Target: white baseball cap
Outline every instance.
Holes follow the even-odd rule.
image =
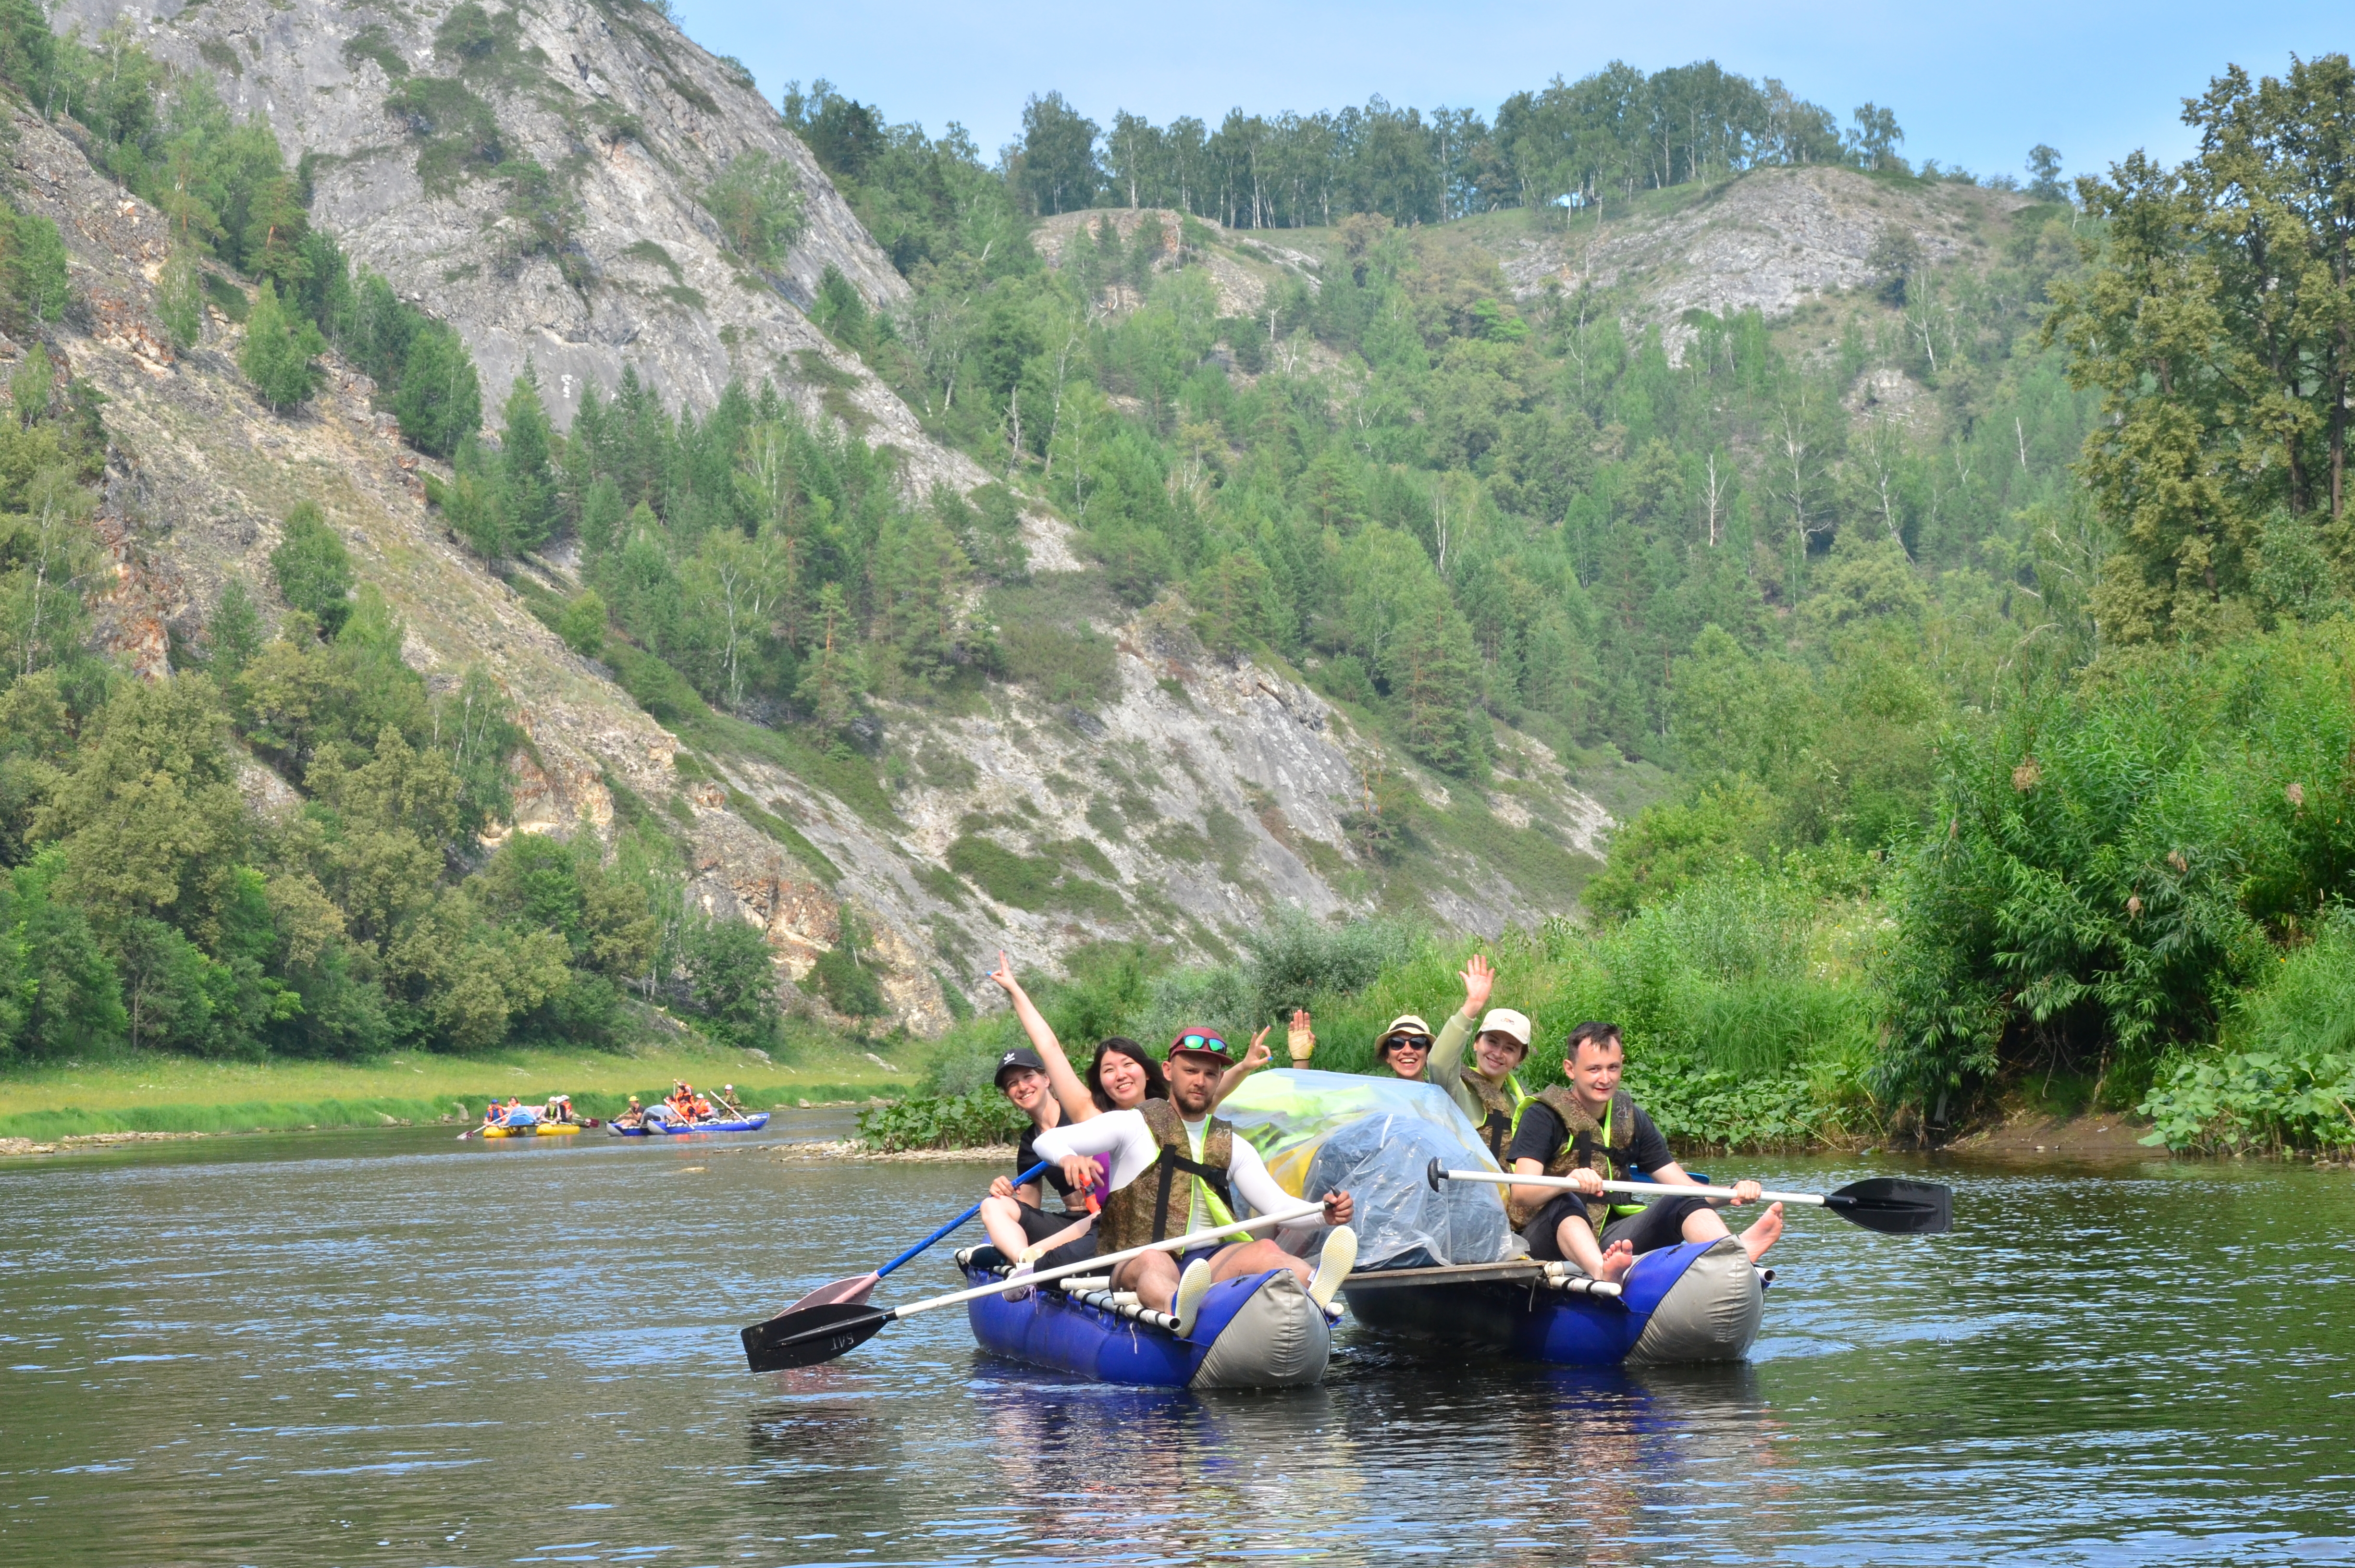
[[[1499,1008],[1491,1010],[1483,1017],[1476,1033],[1483,1033],[1493,1032],[1504,1033],[1518,1041],[1526,1052],[1532,1039],[1532,1027],[1529,1020],[1518,1011]]]

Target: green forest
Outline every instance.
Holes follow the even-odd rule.
[[[243,370],[271,407],[300,406],[331,349],[372,375],[410,441],[451,464],[433,501],[489,568],[575,539],[587,591],[565,600],[515,575],[534,611],[698,750],[762,754],[884,821],[906,762],[871,755],[876,701],[968,712],[991,681],[1018,680],[1082,709],[1117,690],[1111,648],[1085,619],[1121,609],[1183,620],[1212,652],[1293,672],[1438,779],[1486,783],[1506,731],[1656,784],[1592,880],[1557,852],[1564,917],[1498,941],[1500,991],[1553,1032],[1591,1014],[1629,1024],[1639,1087],[1678,1135],[1717,1143],[1946,1135],[2009,1103],[2143,1110],[2178,1148],[2355,1142],[2348,807],[2355,789],[2355,549],[2344,516],[2355,75],[2337,54],[2262,80],[2229,69],[2184,111],[2204,150],[2174,169],[2138,157],[2065,186],[2048,146],[2014,180],[1907,163],[1893,111],[1867,103],[1851,122],[1710,65],[1554,81],[1481,114],[1390,108],[1097,127],[1048,92],[996,160],[816,85],[781,110],[915,291],[888,314],[831,274],[808,314],[999,483],[911,497],[846,397],[814,424],[768,386],[733,386],[709,408],[669,408],[634,376],[555,431],[530,376],[486,397],[456,335],[346,263],[272,135],[118,37],[62,42],[16,0],[0,16],[0,73],[176,226],[165,300],[244,316]],[[476,837],[500,820],[517,731],[484,673],[438,700],[400,662],[400,630],[315,518],[290,517],[271,582],[229,595],[165,685],[136,683],[81,650],[104,411],[28,355],[0,429],[7,674],[0,1061],[129,1044],[205,1053],[342,1055],[627,1035],[656,1002],[741,1042],[779,1038],[758,934],[687,917],[677,824],[623,790],[617,843]],[[1668,212],[1780,165],[1837,165],[1891,194],[1991,190],[1976,260],[1933,262],[1893,224],[1874,248],[1872,281],[1780,319],[1688,312],[1675,337],[1622,327],[1624,299],[1589,287],[1517,298],[1481,238]],[[1178,967],[1155,944],[1100,944],[1044,994],[1073,1037],[1203,1015],[1234,1030],[1314,1001],[1336,1065],[1354,1065],[1384,1008],[1445,1009],[1464,941],[1407,917],[1430,848],[1467,830],[1398,778],[1369,785],[1350,850],[1382,919],[1341,931],[1279,921],[1220,968]],[[779,167],[742,159],[700,197],[748,264],[770,261],[800,233],[801,198]],[[1,260],[12,334],[68,309],[56,231],[15,217]],[[939,874],[1018,899],[1083,894],[977,838]],[[1077,585],[1028,571],[1018,514],[1043,503],[1069,521],[1097,570]],[[1276,279],[1257,318],[1221,316],[1209,253],[1254,255]],[[853,936],[807,983],[854,1020],[883,1011]],[[1005,1021],[973,1020],[951,1035],[933,1086],[960,1106]],[[239,793],[243,753],[266,760],[303,795],[298,813],[265,820]],[[1897,371],[1922,395],[1903,418],[1856,406],[1859,377]],[[738,803],[829,884],[839,873],[788,824]],[[510,160],[490,170],[527,217],[546,183]],[[1082,216],[1050,265],[1039,225]]]

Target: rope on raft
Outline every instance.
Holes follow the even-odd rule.
[[[1062,1280],[1044,1282],[1039,1289],[1060,1289],[1066,1298],[1148,1327],[1176,1332],[1177,1319],[1173,1315],[1143,1307],[1135,1292],[1118,1292],[1098,1287],[1097,1278],[1074,1276]],[[964,1248],[954,1255],[960,1267],[970,1268],[977,1248]],[[981,1271],[1001,1279],[1010,1277],[1010,1266],[1000,1265]]]

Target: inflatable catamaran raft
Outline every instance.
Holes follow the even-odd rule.
[[[994,1250],[969,1249],[957,1255],[966,1289],[882,1310],[864,1304],[877,1281],[972,1217],[978,1204],[877,1272],[824,1287],[741,1335],[753,1372],[812,1365],[847,1352],[893,1320],[960,1304],[982,1350],[1065,1373],[1113,1383],[1176,1387],[1285,1387],[1317,1382],[1327,1365],[1332,1321],[1285,1268],[1214,1285],[1189,1330],[1111,1286],[1112,1264],[1144,1251],[1200,1246],[1317,1214],[1311,1194],[1345,1190],[1355,1200],[1358,1266],[1342,1285],[1343,1298],[1366,1327],[1458,1355],[1467,1344],[1535,1361],[1582,1366],[1737,1361],[1756,1340],[1770,1278],[1733,1237],[1679,1244],[1643,1255],[1619,1282],[1593,1281],[1568,1264],[1534,1262],[1507,1220],[1502,1187],[1552,1179],[1505,1176],[1448,1096],[1435,1086],[1309,1071],[1262,1073],[1220,1107],[1299,1208],[1036,1273],[1017,1285]],[[1952,1228],[1950,1193],[1936,1184],[1876,1177],[1828,1194],[1766,1192],[1765,1199],[1825,1208],[1863,1227],[1895,1234],[1934,1234]],[[1640,1198],[1649,1184],[1607,1182],[1609,1192]],[[1308,1228],[1285,1245],[1316,1247],[1322,1236]],[[1731,1200],[1729,1188],[1677,1189]]]
[[[1527,1361],[1584,1366],[1739,1360],[1760,1331],[1767,1279],[1736,1241],[1682,1245],[1645,1255],[1618,1284],[1591,1281],[1571,1265],[1533,1262],[1508,1224],[1499,1186],[1470,1181],[1434,1181],[1433,1166],[1502,1174],[1472,1126],[1444,1090],[1433,1085],[1311,1071],[1278,1071],[1248,1080],[1219,1111],[1259,1148],[1272,1175],[1291,1193],[1348,1190],[1357,1201],[1359,1264],[1342,1288],[1350,1313],[1368,1328],[1411,1341],[1484,1348]]]

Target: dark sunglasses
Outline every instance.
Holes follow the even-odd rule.
[[[1187,1033],[1178,1038],[1172,1048],[1185,1050],[1209,1050],[1224,1053],[1231,1049],[1223,1039],[1214,1034],[1201,1033]]]
[[[1427,1053],[1431,1049],[1433,1043],[1432,1037],[1425,1035],[1396,1035],[1386,1038],[1381,1044],[1384,1051],[1410,1050]]]

